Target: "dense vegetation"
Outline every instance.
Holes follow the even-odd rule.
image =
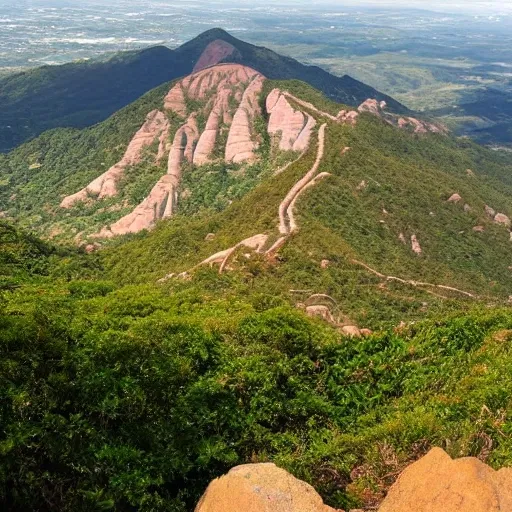
[[[497,467],[512,464],[512,372],[512,313],[506,305],[512,284],[509,231],[486,216],[485,203],[510,216],[511,162],[506,157],[465,141],[437,135],[419,136],[397,129],[370,115],[362,115],[356,127],[328,123],[325,155],[319,170],[332,174],[299,199],[297,211],[300,227],[274,260],[235,253],[229,272],[194,266],[208,256],[259,232],[275,238],[278,203],[316,159],[316,143],[282,174],[271,175],[277,163],[294,157],[277,153],[261,130],[261,162],[244,170],[216,164],[204,169],[185,167],[184,186],[190,193],[173,219],[159,223],[153,231],[115,240],[94,254],[55,247],[4,222],[0,226],[0,425],[0,506],[12,511],[41,510],[191,511],[210,480],[237,464],[271,460],[312,484],[330,505],[342,508],[374,507],[403,467],[436,444],[454,456],[475,455]],[[2,158],[1,208],[47,235],[55,224],[73,233],[90,227],[86,209],[61,213],[56,207],[63,193],[73,192],[98,173],[98,168],[116,162],[148,111],[160,105],[166,84],[98,126],[82,131],[56,129]],[[312,294],[327,294],[335,320],[376,330],[366,339],[343,338],[337,326],[305,316],[302,303]],[[136,201],[159,171],[150,152],[139,168],[130,170],[122,193]],[[301,82],[267,82],[264,93],[277,85],[333,114],[342,107]],[[353,262],[354,258],[392,275],[467,289],[475,297],[384,280]],[[420,257],[398,238],[417,234],[424,250]],[[187,278],[155,282],[168,273],[189,272]],[[445,201],[455,191],[464,198],[458,205]]]
[[[386,100],[392,109],[399,111],[407,111],[400,103],[368,86],[347,76],[339,78],[317,67],[306,66],[293,59],[279,55],[267,49],[251,45],[237,39],[220,29],[213,29],[202,34],[174,51],[164,47],[155,47],[140,51],[120,53],[108,59],[71,63],[61,66],[47,66],[0,78],[0,153],[11,149],[51,128],[63,127],[82,128],[102,121],[118,110],[134,101],[140,96],[163,83],[191,73],[195,64],[208,44],[217,39],[226,40],[238,49],[242,56],[241,63],[252,67],[270,78],[283,79],[297,78],[310,83],[337,101],[357,105],[370,96]]]
[[[424,453],[432,445],[442,445],[453,456],[476,455],[496,466],[511,464],[511,412],[512,381],[510,377],[512,318],[509,310],[478,310],[417,324],[399,331],[384,331],[362,341],[345,339],[325,324],[307,319],[273,294],[225,297],[219,292],[220,278],[208,270],[192,284],[184,283],[174,290],[145,285],[120,287],[106,280],[70,280],[70,268],[85,264],[68,258],[53,260],[42,273],[27,272],[20,288],[4,291],[0,311],[0,393],[2,397],[0,447],[0,504],[7,510],[95,510],[190,511],[209,481],[239,463],[271,460],[313,484],[331,505],[340,507],[373,506],[406,463]],[[25,246],[13,251],[21,264],[33,265],[33,253]]]

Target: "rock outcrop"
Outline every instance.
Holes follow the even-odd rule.
[[[165,145],[169,130],[169,123],[164,113],[157,110],[153,110],[148,115],[144,124],[135,135],[129,144],[122,159],[103,174],[94,180],[82,190],[74,194],[63,199],[60,206],[63,208],[70,208],[77,202],[86,200],[91,197],[100,199],[117,195],[117,183],[128,166],[137,164],[141,161],[144,148],[149,147],[158,137],[159,141],[159,147],[157,160],[163,158],[165,151]]]
[[[261,463],[238,466],[232,469],[225,475],[211,482],[196,508],[194,512],[336,512],[332,508],[325,505],[319,495],[309,484],[297,479],[284,470],[271,463]]]
[[[461,201],[462,199],[462,197],[457,193],[455,193],[451,195],[447,201],[448,202],[457,203]]]
[[[504,214],[500,213],[497,213],[494,218],[494,220],[496,223],[505,225],[506,227],[510,227],[511,225],[511,221],[509,217]]]
[[[418,134],[433,133],[446,133],[447,129],[444,126],[417,119],[412,117],[400,117],[385,111],[387,104],[383,101],[379,102],[375,99],[368,99],[358,107],[358,112],[363,113],[369,113],[381,118],[388,123],[401,129],[408,129]]]
[[[416,235],[414,233],[411,237],[411,245],[413,252],[419,255],[423,254],[422,253],[422,249]]]
[[[254,117],[259,114],[259,95],[263,85],[264,77],[253,69],[237,64],[224,64],[202,70],[183,79],[172,87],[165,99],[165,108],[174,112],[185,121],[177,130],[172,145],[168,143],[170,125],[164,113],[155,111],[149,115],[145,124],[133,139],[122,161],[90,184],[86,189],[63,201],[63,207],[68,207],[75,202],[93,195],[100,198],[116,194],[115,184],[126,166],[138,162],[143,147],[149,145],[158,137],[159,142],[157,159],[161,159],[170,147],[167,172],[155,185],[148,196],[129,214],[107,228],[102,229],[98,236],[104,237],[136,232],[153,227],[156,221],[172,216],[176,208],[183,164],[185,160],[196,165],[202,165],[211,161],[217,142],[220,129],[229,129],[225,153],[226,161],[236,163],[255,161],[258,144],[253,133]],[[202,134],[197,121],[199,114],[209,116]],[[189,107],[196,109],[188,114],[187,100],[194,100]],[[223,45],[223,51],[228,49]]]
[[[440,448],[434,448],[423,458],[406,468],[392,487],[378,512],[512,512],[512,467],[495,471],[476,458],[465,458],[453,460]]]
[[[279,89],[274,89],[268,96],[266,102],[266,109],[269,114],[268,133],[279,137],[279,148],[284,151],[290,150],[299,151],[304,151],[308,147],[312,132],[317,123],[312,116],[292,107],[287,98]]]
[[[214,41],[207,45],[194,67],[193,72],[197,72],[209,67],[219,64],[229,57],[231,60],[240,58],[241,56],[239,52],[234,46],[227,42],[219,39]]]
[[[254,139],[252,126],[252,122],[254,118],[260,111],[258,99],[262,89],[264,78],[260,75],[256,75],[247,87],[244,92],[239,106],[233,118],[227,141],[225,153],[225,161],[230,162],[237,163],[256,160],[256,156],[255,152],[258,147],[258,143]]]

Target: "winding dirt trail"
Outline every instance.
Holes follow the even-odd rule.
[[[279,206],[279,232],[283,235],[289,235],[293,232],[297,231],[298,227],[293,214],[293,208],[296,199],[315,176],[318,170],[319,166],[324,154],[325,134],[326,124],[324,124],[319,128],[318,137],[318,143],[317,156],[314,164],[310,170],[292,187]]]
[[[282,94],[293,101],[323,117],[326,117],[331,120],[337,122],[338,118],[326,112],[320,110],[316,107],[310,103],[300,99],[290,93],[286,91],[282,91]]]
[[[313,186],[321,179],[331,174],[324,172],[317,175],[319,167],[324,155],[325,143],[325,135],[326,125],[325,123],[319,128],[318,135],[318,143],[316,159],[312,167],[300,180],[295,183],[279,206],[279,230],[282,236],[265,252],[265,247],[269,237],[267,234],[258,234],[239,242],[233,246],[212,255],[194,267],[192,270],[203,265],[209,265],[220,264],[219,273],[223,273],[232,257],[238,248],[244,247],[259,253],[270,257],[276,254],[281,247],[285,244],[290,235],[298,231],[299,227],[294,215],[294,209],[298,198],[304,191]],[[175,277],[175,274],[170,274],[159,280],[159,282],[164,282],[168,279]],[[189,272],[184,272],[178,277],[187,277]]]

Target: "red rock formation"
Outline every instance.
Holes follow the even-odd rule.
[[[286,96],[277,89],[274,89],[267,98],[266,105],[267,112],[270,114],[268,125],[268,134],[280,136],[279,148],[284,151],[290,150],[303,151],[308,147],[313,128],[317,125],[313,117],[293,108],[288,101]]]
[[[248,161],[254,161],[256,158],[255,152],[258,146],[257,142],[253,140],[252,131],[252,122],[254,118],[259,112],[258,98],[262,89],[264,78],[260,75],[256,75],[246,89],[242,97],[242,99],[233,119],[228,136],[225,153],[225,160],[228,162],[238,163]]]
[[[196,149],[194,153],[193,162],[196,165],[202,165],[206,163],[210,160],[210,156],[214,149],[218,134],[220,125],[222,121],[232,122],[229,116],[229,101],[232,94],[230,86],[224,85],[217,92],[212,110],[209,115],[204,132],[200,136]]]
[[[185,117],[187,113],[187,109],[185,101],[185,97],[181,81],[173,86],[167,95],[164,100],[164,105],[165,109],[174,111],[183,117]]]
[[[386,102],[379,102],[375,99],[368,99],[358,107],[358,112],[368,112],[372,114],[377,116],[381,116],[385,107],[386,107]]]
[[[116,164],[103,174],[94,180],[82,190],[74,194],[63,199],[60,206],[63,208],[71,208],[76,202],[88,200],[91,196],[100,199],[116,195],[117,191],[117,182],[123,174],[126,167],[137,164],[141,161],[142,153],[144,148],[152,144],[158,137],[160,141],[158,157],[162,158],[165,152],[165,144],[169,129],[169,123],[165,115],[156,109],[148,114],[146,121],[139,131],[135,135],[129,145],[121,161]]]
[[[384,101],[379,102],[375,99],[368,99],[357,108],[360,113],[366,112],[379,117],[386,121],[387,123],[398,127],[402,129],[410,129],[415,133],[420,134],[424,134],[429,132],[434,133],[446,133],[447,129],[443,126],[434,124],[411,117],[401,117],[385,112],[386,104]]]
[[[108,228],[104,228],[99,234],[100,237],[109,237],[131,233],[136,233],[144,229],[151,229],[158,220],[166,218],[172,214],[173,199],[172,195],[176,192],[173,187],[174,183],[173,177],[169,175],[164,175],[157,183],[150,192],[149,196],[130,213],[119,220]]]
[[[227,42],[222,40],[215,40],[208,45],[203,52],[194,67],[193,71],[194,73],[218,64],[229,57],[232,59],[240,56],[239,52],[234,46]]]
[[[352,126],[356,124],[359,114],[359,112],[353,111],[342,110],[338,113],[337,120],[339,122],[345,124],[352,125]]]

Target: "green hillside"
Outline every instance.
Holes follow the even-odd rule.
[[[260,279],[256,267],[221,278],[208,270],[174,289],[149,284],[118,286],[96,258],[77,255],[58,258],[43,273],[29,269],[18,288],[3,291],[0,306],[0,340],[3,356],[0,364],[1,420],[3,427],[0,439],[0,502],[6,510],[90,510],[191,511],[209,481],[236,464],[271,460],[312,484],[331,506],[372,509],[403,467],[435,445],[444,447],[452,456],[475,455],[497,467],[511,464],[510,420],[512,385],[510,378],[512,318],[510,309],[475,309],[436,317],[396,331],[385,330],[363,340],[345,338],[322,321],[308,319],[268,286],[265,294],[249,284]],[[99,278],[79,279],[81,275],[96,271]],[[17,231],[17,238],[41,245]],[[135,254],[129,251],[123,261],[127,266]]]
[[[0,227],[2,247],[0,301],[0,394],[0,505],[7,510],[192,511],[209,481],[240,463],[272,461],[315,486],[327,503],[337,508],[374,510],[402,469],[433,446],[442,446],[453,456],[475,455],[496,467],[512,464],[511,306],[510,230],[487,216],[485,205],[511,217],[512,159],[467,141],[440,134],[413,134],[366,112],[352,125],[342,124],[303,106],[318,121],[305,154],[278,151],[266,132],[266,114],[254,120],[260,142],[257,164],[184,166],[183,187],[188,190],[173,218],[159,222],[153,230],[101,242],[102,249],[89,254],[71,244],[77,234],[116,220],[145,193],[164,169],[154,166],[156,148],[149,147],[145,159],[130,171],[118,197],[64,211],[58,207],[63,195],[75,192],[118,160],[151,109],[160,108],[169,83],[153,91],[101,124],[82,130],[53,130],[1,157],[0,209],[23,229],[4,222]],[[225,271],[198,263],[254,234],[268,233],[269,244],[277,240],[278,206],[292,186],[311,169],[318,155],[320,126],[325,123],[326,139],[318,173],[330,173],[301,195],[295,209],[299,230],[290,234],[281,250],[270,256],[242,247],[235,250]],[[293,94],[296,109],[301,99],[334,116],[343,107],[300,81],[266,81],[259,102],[276,86]],[[333,322],[307,316],[304,311],[310,304],[328,306]],[[373,329],[371,336],[351,339],[340,328],[349,325]],[[415,234],[423,252],[414,254],[410,242]],[[53,240],[44,242],[26,232],[33,231]],[[454,192],[462,196],[459,202],[447,202]],[[273,172],[287,162],[292,164],[278,174]]]

